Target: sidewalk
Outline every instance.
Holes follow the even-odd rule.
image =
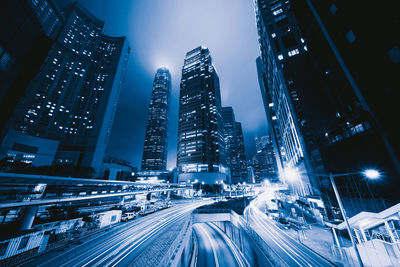
[[[340,255],[335,255],[336,251],[333,251],[333,246],[334,242],[332,236],[332,234],[329,229],[323,227],[317,224],[310,224],[311,229],[302,230],[286,229],[282,229],[283,231],[294,239],[300,242],[316,252],[326,258],[338,265],[343,267],[343,264],[340,258]]]

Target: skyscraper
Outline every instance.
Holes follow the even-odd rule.
[[[278,179],[278,171],[276,159],[274,153],[273,146],[271,138],[267,135],[268,136],[256,137],[255,140],[257,151],[256,157],[258,161],[260,172],[261,180],[267,179],[271,182],[276,182]]]
[[[393,123],[389,122],[395,105],[391,100],[395,99],[393,89],[396,85],[392,70],[396,68],[396,52],[396,46],[391,34],[387,30],[394,13],[389,11],[389,16],[378,14],[382,19],[369,20],[374,8],[353,3],[320,3],[316,1],[281,1],[257,0],[255,7],[261,54],[261,58],[257,60],[260,85],[275,150],[280,154],[277,158],[279,168],[297,168],[301,175],[304,186],[298,193],[303,194],[313,193],[322,196],[327,206],[331,206],[332,200],[331,187],[329,181],[315,174],[332,172],[343,173],[350,171],[358,171],[367,166],[381,167],[385,170],[388,180],[396,176],[396,143],[399,138],[393,138],[394,129]],[[367,199],[372,197],[361,175],[354,175],[338,182],[338,186],[344,198],[349,197]],[[379,28],[385,29],[384,39],[376,38],[370,41],[371,30]],[[359,191],[353,195],[348,188],[350,181],[357,181]],[[385,70],[381,76],[372,69],[378,64]],[[366,54],[372,54],[369,66],[362,63]],[[377,87],[384,87],[387,91],[387,95],[381,93]]]
[[[36,75],[49,52],[61,28],[64,19],[59,9],[54,5],[52,1],[45,0],[37,1],[22,0],[20,1],[2,1],[0,4],[0,103],[0,128],[1,134],[0,139],[4,137],[6,125],[10,118],[15,107],[20,99],[23,95],[30,81]]]
[[[328,2],[299,0],[292,3],[293,14],[299,27],[302,31],[309,47],[309,54],[318,71],[324,90],[329,92],[333,103],[335,119],[331,125],[319,139],[318,144],[322,161],[326,169],[330,171],[360,170],[367,167],[376,168],[384,173],[383,182],[374,183],[371,194],[364,176],[358,175],[339,180],[338,185],[341,195],[348,199],[355,213],[364,210],[374,211],[375,205],[369,205],[378,198],[392,201],[396,204],[400,199],[396,190],[400,185],[399,179],[400,171],[400,146],[397,123],[393,123],[394,117],[398,112],[398,73],[400,73],[400,40],[398,34],[393,34],[400,27],[396,3],[392,1],[385,3],[385,12],[379,12],[375,6],[343,1],[334,1]],[[358,192],[352,193],[350,181],[358,185]],[[357,207],[358,199],[362,199],[361,205]],[[345,208],[349,212],[350,204]],[[378,210],[385,208],[381,206]]]
[[[319,194],[321,180],[307,174],[319,172],[317,167],[310,152],[314,149],[312,138],[308,138],[311,132],[309,122],[311,118],[306,116],[304,107],[311,103],[306,102],[308,96],[312,95],[311,84],[312,79],[307,71],[299,72],[302,66],[306,70],[303,62],[307,51],[307,47],[296,24],[292,17],[289,1],[280,1],[258,0],[255,5],[256,17],[262,61],[258,61],[258,67],[260,86],[268,119],[273,136],[275,149],[280,154],[278,167],[293,168],[304,174],[299,177],[303,181],[293,186],[293,190],[302,195]],[[315,108],[318,106],[313,103]],[[320,126],[324,126],[323,122]]]
[[[179,109],[178,136],[177,161],[178,170],[180,174],[191,173],[214,173],[213,178],[203,180],[214,183],[212,179],[227,179],[218,174],[224,173],[225,157],[224,138],[222,118],[220,113],[221,105],[219,78],[215,68],[212,63],[212,59],[208,48],[200,46],[190,51],[186,54],[182,71],[182,78],[180,86]],[[190,175],[179,175],[188,179]]]
[[[225,147],[226,161],[227,166],[230,168],[231,178],[231,182],[234,184],[238,183],[242,181],[242,175],[238,150],[239,148],[236,125],[235,117],[234,112],[232,107],[221,107],[221,114],[223,123]]]
[[[149,109],[148,120],[146,129],[141,170],[166,170],[167,158],[168,125],[168,115],[171,90],[171,76],[167,67],[158,68],[155,75]]]
[[[32,137],[60,141],[54,160],[55,164],[70,164],[80,167],[92,167],[98,171],[101,165],[110,134],[120,90],[121,79],[124,72],[129,53],[129,48],[125,37],[110,37],[102,33],[104,22],[99,20],[78,4],[68,5],[62,12],[65,19],[63,27],[39,72],[29,85],[23,98],[14,112],[13,127],[18,133],[15,139],[11,130],[2,145],[10,158],[22,153],[28,153],[30,159],[42,156],[36,152],[40,149],[40,143],[20,144],[24,134],[28,140]]]
[[[241,173],[241,179],[243,179],[239,182],[248,181],[248,177],[247,162],[245,150],[244,139],[243,135],[242,126],[240,122],[236,122],[236,135],[238,147],[238,154],[239,162]]]

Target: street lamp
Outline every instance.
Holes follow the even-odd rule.
[[[306,195],[300,171],[299,173],[296,167],[296,169],[292,168],[286,168],[284,171],[284,176],[285,180],[286,180],[292,184],[293,188],[296,192],[297,196],[302,195],[302,196]],[[299,182],[300,184],[300,186],[296,186],[296,188],[294,184],[295,182]]]
[[[286,179],[291,182],[297,181],[299,177],[299,174],[295,169],[291,168],[287,168],[284,173]]]
[[[379,171],[375,169],[367,169],[361,172],[354,172],[335,174],[329,173],[329,175],[325,174],[316,174],[308,173],[308,175],[318,176],[323,177],[329,177],[331,183],[341,212],[343,216],[349,236],[356,253],[357,258],[361,266],[363,266],[363,263],[354,239],[352,234],[350,225],[341,199],[334,180],[334,177],[345,176],[357,174],[363,174],[366,178],[371,179],[378,179],[381,175]],[[285,170],[285,178],[292,182],[297,180],[300,175],[296,170],[290,168]]]
[[[350,173],[334,174],[330,173],[329,176],[330,181],[334,190],[335,195],[341,212],[345,221],[346,227],[350,237],[351,241],[356,253],[359,262],[362,267],[363,263],[351,231],[351,228],[345,211],[338,191],[334,180],[334,177],[351,175],[356,174],[361,174],[356,172],[357,173],[352,172],[354,173]],[[370,179],[376,179],[380,177],[380,172],[374,169],[369,169],[362,172],[362,174],[366,177]],[[322,176],[327,176],[325,175],[319,175]]]
[[[363,171],[363,175],[368,178],[371,179],[376,179],[380,178],[381,175],[379,171],[375,169],[367,169]]]

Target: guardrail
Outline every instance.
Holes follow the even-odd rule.
[[[231,209],[197,209],[192,212],[192,213],[197,214],[203,214],[220,213],[231,213]]]

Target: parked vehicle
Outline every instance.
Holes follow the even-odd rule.
[[[139,215],[144,216],[155,212],[157,210],[153,207],[151,207],[140,211],[139,214]]]
[[[129,213],[124,213],[121,218],[121,222],[122,220],[123,222],[131,220],[136,218],[136,213],[134,212],[127,212]]]

